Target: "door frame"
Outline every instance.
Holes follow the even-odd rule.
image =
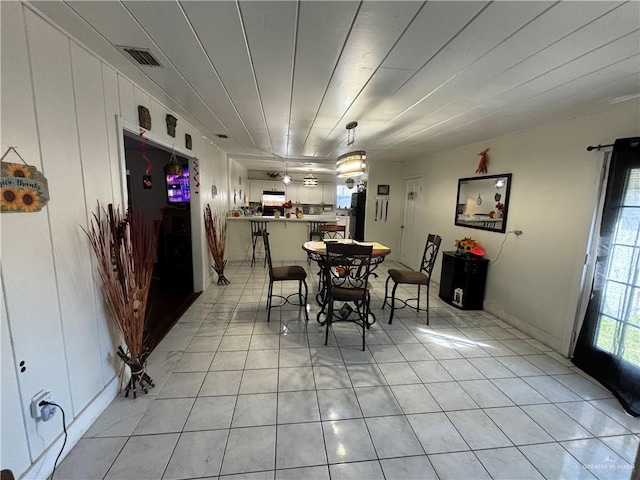
[[[407,177],[403,179],[403,189],[402,208],[401,217],[400,236],[398,262],[407,267],[413,269],[415,265],[419,265],[420,261],[420,258],[413,258],[412,260],[414,265],[407,265],[402,262],[402,251],[403,239],[405,232],[405,227],[404,223],[405,219],[405,211],[407,204],[408,200],[407,195],[405,190],[407,182],[414,180],[420,180],[422,185],[420,190],[418,199],[420,199],[422,192],[424,188],[424,175],[418,175],[416,176]],[[420,249],[418,249],[418,255],[420,255]]]
[[[125,209],[128,204],[128,196],[124,139],[125,132],[137,136],[144,135],[150,145],[164,150],[173,151],[188,160],[189,171],[194,172],[194,156],[193,152],[176,146],[165,139],[126,120],[117,114],[116,119],[120,179],[121,203]],[[192,195],[190,203],[191,236],[192,252],[193,290],[198,293],[204,290],[205,280],[203,264],[204,248],[201,221],[202,202],[199,195]],[[190,189],[192,193],[196,191],[192,174],[190,177]]]
[[[580,292],[576,306],[574,320],[567,328],[565,332],[562,348],[569,359],[573,356],[579,333],[582,327],[591,294],[592,286],[596,268],[598,241],[598,232],[602,222],[602,218],[606,193],[606,188],[612,152],[612,148],[607,148],[604,152],[601,168],[596,200],[594,207],[585,256],[579,287]]]

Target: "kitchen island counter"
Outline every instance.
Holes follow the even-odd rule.
[[[270,244],[273,262],[288,261],[306,261],[307,256],[301,247],[303,243],[309,240],[309,222],[318,221],[334,224],[343,222],[345,218],[334,215],[305,215],[300,219],[292,217],[286,218],[282,216],[278,218],[266,216],[252,216],[228,217],[225,258],[232,261],[243,260],[250,261],[252,254],[250,220],[267,221],[267,229],[270,235]],[[262,242],[259,240],[256,249],[256,256],[261,259],[256,263],[256,268],[263,266],[264,250]]]

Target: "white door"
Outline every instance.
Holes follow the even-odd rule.
[[[410,268],[418,268],[424,246],[421,237],[419,216],[423,184],[423,178],[419,177],[405,180],[403,207],[403,220],[401,228],[400,262]]]

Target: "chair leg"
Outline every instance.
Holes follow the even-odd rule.
[[[395,283],[392,291],[391,300],[391,311],[389,321],[388,323],[391,324],[393,319],[395,306],[395,298],[396,290],[399,284]]]
[[[267,321],[270,322],[270,317],[272,300],[272,296],[273,282],[270,281],[269,285],[268,296],[267,308],[268,310],[268,316]]]
[[[255,254],[256,242],[257,238],[256,236],[252,234],[252,250],[251,267],[254,267],[255,263]]]
[[[419,312],[420,300],[420,295],[421,285],[418,284],[417,304],[416,310]]]
[[[328,345],[328,337],[329,329],[330,327],[333,314],[333,302],[329,300],[329,304],[327,308],[326,326],[325,341],[325,346]]]
[[[426,296],[426,303],[427,321],[427,325],[429,325],[429,283],[427,283],[426,291],[427,289]]]
[[[387,304],[388,292],[388,288],[389,282],[391,279],[391,277],[389,276],[386,281],[385,286],[385,295],[382,307],[383,310],[385,306]]]
[[[301,280],[304,286],[304,301],[303,305],[306,321],[309,322],[307,307],[308,291],[308,287],[305,280]]]

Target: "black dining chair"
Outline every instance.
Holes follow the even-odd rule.
[[[368,327],[368,321],[370,306],[370,295],[368,281],[370,271],[373,246],[367,246],[354,244],[332,243],[326,243],[326,254],[324,258],[324,274],[326,285],[326,303],[324,307],[327,313],[325,342],[327,346],[330,325],[335,322],[342,321],[351,321],[362,327],[362,349],[365,350],[365,332]],[[343,306],[336,310],[334,302],[342,302]]]
[[[267,305],[268,313],[267,321],[270,321],[271,307],[280,307],[288,303],[292,305],[297,305],[303,307],[306,321],[308,322],[307,299],[308,289],[306,281],[307,274],[303,267],[296,265],[273,267],[269,241],[269,233],[263,230],[262,235],[265,248],[266,260],[268,267],[269,281]],[[285,281],[298,281],[298,292],[286,296],[273,294],[273,286],[275,282],[282,282]],[[281,299],[281,303],[275,306],[271,303],[274,297]],[[298,295],[298,303],[293,303],[290,299],[294,295]],[[304,285],[304,298],[301,290]]]
[[[330,239],[342,238],[346,238],[346,226],[344,225],[331,224],[327,224],[320,227],[321,239],[329,238]]]
[[[402,308],[407,306],[420,311],[420,290],[421,286],[426,286],[426,298],[427,326],[429,323],[429,288],[431,275],[439,250],[442,238],[439,235],[429,234],[426,243],[419,271],[392,269],[388,270],[388,277],[385,284],[385,295],[382,307],[384,309],[388,299],[388,290],[390,281],[394,281],[390,302],[391,311],[388,324],[391,324],[393,319],[396,300],[402,303]],[[418,285],[418,293],[417,298],[412,298],[404,300],[400,299],[396,299],[396,290],[399,284]],[[416,306],[411,305],[407,302],[417,300]]]

